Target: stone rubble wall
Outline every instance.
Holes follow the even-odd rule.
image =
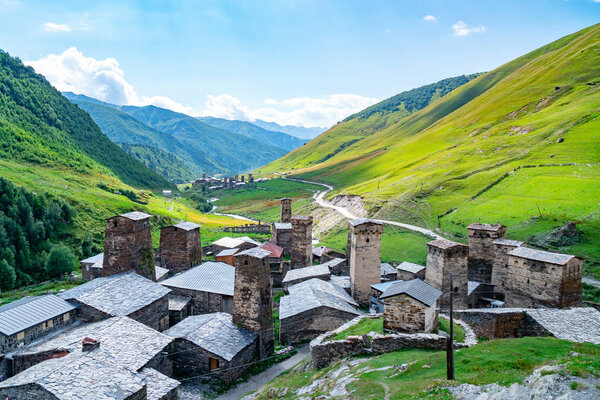
[[[271,234],[271,225],[267,224],[246,224],[239,226],[231,226],[223,228],[224,232],[241,233],[254,233]]]
[[[323,334],[311,341],[310,346],[313,367],[322,368],[336,360],[363,353],[370,354],[381,354],[395,351],[404,348],[419,348],[441,350],[446,347],[447,340],[446,336],[435,334],[418,333],[414,334],[381,334],[372,332],[362,337],[358,336],[350,336],[345,339],[327,341],[327,339],[357,324],[364,318],[380,318],[382,314],[371,314],[357,317],[336,329]],[[455,349],[468,347],[477,343],[472,333],[464,343],[454,343]]]

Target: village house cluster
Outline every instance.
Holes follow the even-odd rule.
[[[315,338],[368,311],[383,313],[385,331],[417,334],[436,330],[440,310],[447,310],[451,290],[456,310],[481,307],[566,308],[582,303],[581,262],[577,257],[531,249],[522,242],[506,239],[503,225],[473,224],[468,227],[469,245],[438,238],[427,243],[427,265],[404,262],[396,266],[381,262],[382,223],[372,219],[349,220],[346,253],[312,244],[312,216],[292,216],[291,199],[281,199],[281,220],[272,225],[271,241],[263,244],[248,237],[225,237],[203,247],[198,224],[184,222],[161,228],[158,254],[154,254],[151,235],[150,215],[138,211],[112,217],[106,223],[104,252],[81,261],[82,275],[88,282],[57,294],[25,298],[0,308],[0,399],[69,399],[68,393],[91,391],[111,393],[117,399],[175,399],[180,377],[217,377],[228,383],[240,378],[252,363],[269,358],[274,353],[274,292],[285,291],[279,302],[279,342],[283,345]],[[207,255],[217,260],[202,262]]]
[[[196,180],[192,183],[192,187],[197,190],[212,191],[223,189],[228,190],[240,187],[244,187],[247,183],[261,182],[269,180],[267,178],[255,178],[250,172],[246,181],[245,175],[239,175],[237,174],[233,176],[220,178],[207,176],[204,172],[202,178]]]

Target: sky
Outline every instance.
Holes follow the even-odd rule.
[[[349,115],[397,93],[453,76],[489,70],[561,37],[600,22],[600,0],[421,0],[417,1],[353,0],[280,0],[110,1],[74,0],[50,1],[0,0],[0,48],[31,65],[61,91],[72,91],[117,104],[147,105],[152,104],[195,116],[208,115],[230,119],[275,121],[280,124],[328,127]]]

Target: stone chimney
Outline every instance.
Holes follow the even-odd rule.
[[[289,223],[291,222],[292,212],[291,205],[292,199],[290,198],[283,198],[279,200],[281,204],[280,223]]]
[[[369,219],[356,219],[349,222],[349,242],[347,247],[349,251],[350,278],[351,282],[352,295],[357,302],[362,305],[368,304],[370,300],[371,285],[376,284],[381,282],[381,236],[383,232],[383,224]]]
[[[251,331],[257,333],[259,342],[258,347],[260,360],[270,356],[274,350],[274,338],[271,281],[269,259],[269,252],[259,248],[253,248],[236,254],[234,258],[235,268],[235,278],[233,308],[233,322]]]
[[[140,212],[132,212],[108,218],[105,233],[104,258],[103,262],[102,275],[107,276],[129,271],[134,271],[138,274],[148,279],[155,280],[154,256],[151,233],[150,215]]]
[[[473,223],[467,227],[469,243],[469,251],[468,268],[469,280],[488,284],[492,283],[493,266],[496,255],[495,252],[494,240],[504,238],[506,231],[506,227],[500,224],[490,225],[491,224]]]
[[[307,267],[312,265],[312,230],[313,220],[312,216],[295,216],[291,218],[292,230],[291,255],[291,269]]]
[[[82,350],[83,352],[87,352],[91,351],[100,347],[100,341],[96,339],[88,337],[85,337],[82,341]]]

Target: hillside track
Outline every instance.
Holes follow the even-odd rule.
[[[318,191],[313,195],[314,202],[322,207],[333,209],[347,219],[358,219],[359,217],[355,215],[348,209],[344,207],[334,205],[325,199],[325,195],[334,189],[332,186],[322,183],[286,177],[284,175],[283,179],[304,183],[319,185],[327,189],[326,190]],[[414,225],[390,220],[373,219],[373,220],[381,223],[400,227],[429,236],[434,239],[443,239],[443,237],[429,229]]]

